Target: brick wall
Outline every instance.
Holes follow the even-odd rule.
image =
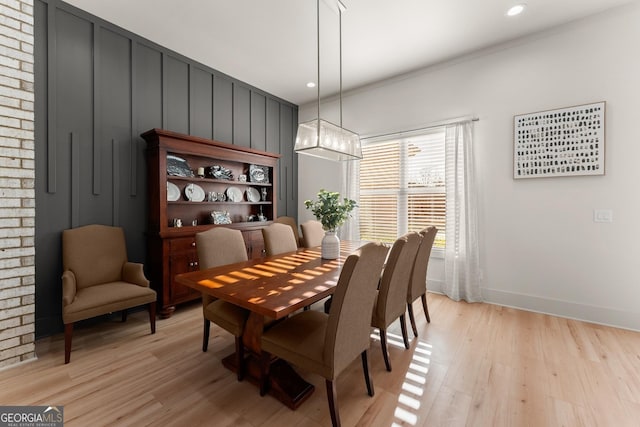
[[[0,0],[0,368],[35,357],[34,337],[35,333],[35,253],[34,240],[35,220],[34,117],[33,0]]]

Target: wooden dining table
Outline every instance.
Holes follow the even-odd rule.
[[[341,241],[340,258],[332,260],[322,259],[320,247],[312,248],[302,248],[295,251],[197,271],[176,275],[174,280],[183,285],[244,308],[250,312],[242,338],[248,354],[245,367],[245,378],[255,385],[259,385],[260,375],[261,339],[263,331],[273,323],[333,294],[338,281],[342,266],[347,256],[361,246],[365,242]],[[295,409],[314,391],[314,386],[301,378],[289,364],[283,360],[273,360],[270,370],[270,394],[291,408]],[[233,371],[237,370],[235,355],[231,354],[223,359],[224,366]]]

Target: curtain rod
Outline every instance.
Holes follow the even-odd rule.
[[[361,140],[375,139],[384,137],[399,136],[427,130],[448,125],[460,123],[466,121],[479,121],[479,118],[474,116],[463,116],[460,117],[434,122],[428,125],[418,128],[393,132],[386,133],[382,134],[362,136]]]

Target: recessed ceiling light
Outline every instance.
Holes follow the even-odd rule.
[[[317,85],[313,82],[309,82],[305,85],[309,88],[313,88]]]
[[[507,16],[515,16],[521,14],[524,10],[526,6],[526,4],[519,4],[511,7],[507,12]]]

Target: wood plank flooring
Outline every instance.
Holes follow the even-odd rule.
[[[369,358],[376,396],[367,396],[359,358],[338,379],[339,408],[343,426],[640,426],[640,333],[486,304],[457,303],[440,295],[428,294],[432,322],[427,324],[418,301],[415,306],[420,337],[411,341],[411,350],[404,350],[398,328],[390,331],[391,374],[385,370],[378,339],[373,334]],[[212,324],[209,352],[201,352],[202,317],[200,304],[180,307],[169,320],[158,320],[156,335],[150,335],[146,312],[132,313],[125,324],[119,322],[119,316],[100,324],[76,328],[70,365],[63,365],[63,334],[37,341],[38,360],[0,371],[0,405],[64,405],[65,426],[330,426],[324,379],[300,370],[301,375],[317,386],[313,396],[294,412],[269,396],[260,397],[257,388],[245,381],[240,383],[221,364],[221,359],[233,351],[233,337]]]

